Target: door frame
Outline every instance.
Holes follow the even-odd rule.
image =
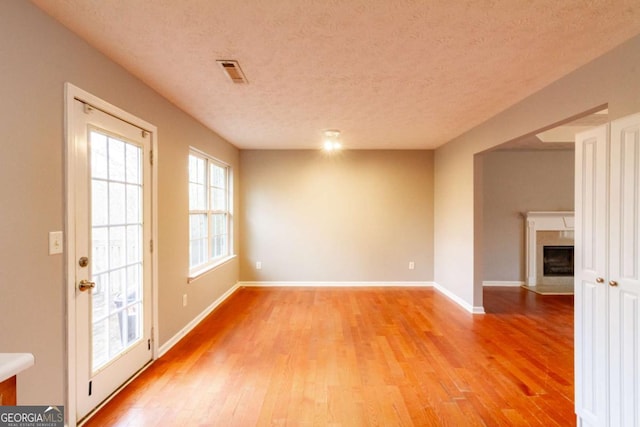
[[[65,402],[67,418],[67,425],[72,426],[76,425],[76,401],[77,397],[76,376],[76,334],[75,325],[76,321],[75,244],[76,235],[75,226],[75,205],[76,201],[75,190],[76,175],[75,164],[75,152],[76,148],[72,113],[75,100],[81,100],[104,112],[143,129],[150,133],[152,154],[151,175],[151,181],[148,185],[151,192],[151,238],[154,245],[151,255],[151,291],[152,295],[151,306],[152,329],[151,333],[152,343],[152,361],[158,359],[158,271],[157,252],[158,231],[157,184],[157,127],[67,82],[64,86],[65,107],[64,111],[65,147],[65,268],[66,299],[65,303],[66,319],[66,389]],[[110,400],[109,396],[97,409]]]

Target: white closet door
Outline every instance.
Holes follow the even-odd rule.
[[[640,244],[640,113],[612,122],[611,127],[610,192],[609,215],[610,230],[609,251],[609,289],[610,399],[610,426],[640,426]]]
[[[609,125],[604,125],[576,135],[575,242],[574,276],[575,280],[575,365],[576,411],[582,426],[607,426],[608,412],[607,367],[608,361],[607,284],[605,283],[607,275],[607,201],[608,143]]]

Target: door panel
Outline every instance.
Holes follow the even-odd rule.
[[[81,419],[99,404],[151,359],[151,264],[150,243],[151,229],[150,166],[149,162],[150,136],[148,132],[79,101],[75,101],[73,106],[75,147],[75,255],[75,261],[85,257],[89,264],[76,262],[75,279],[77,285],[75,293],[76,342],[76,417]]]
[[[607,286],[604,282],[607,275],[606,267],[607,243],[607,188],[608,142],[609,128],[605,125],[576,135],[576,177],[575,200],[576,205],[575,226],[575,322],[576,412],[583,422],[594,425],[605,425],[608,416],[606,403],[607,395],[606,379],[607,353]]]
[[[610,324],[610,337],[611,425],[620,426],[640,426],[640,391],[637,387],[640,383],[640,306],[640,172],[640,114],[613,121],[611,131],[611,167],[610,178],[611,182],[610,211],[610,280],[609,295],[611,319]]]

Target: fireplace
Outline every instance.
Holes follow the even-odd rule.
[[[572,277],[574,274],[574,246],[543,246],[543,275],[551,277]]]
[[[573,285],[573,273],[574,217],[573,212],[561,211],[559,212],[527,212],[526,217],[526,286],[533,287],[540,285]]]

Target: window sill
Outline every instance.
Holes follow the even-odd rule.
[[[234,254],[221,259],[213,264],[207,265],[201,268],[191,271],[187,279],[187,283],[191,283],[200,277],[226,264],[236,258],[237,256]]]

